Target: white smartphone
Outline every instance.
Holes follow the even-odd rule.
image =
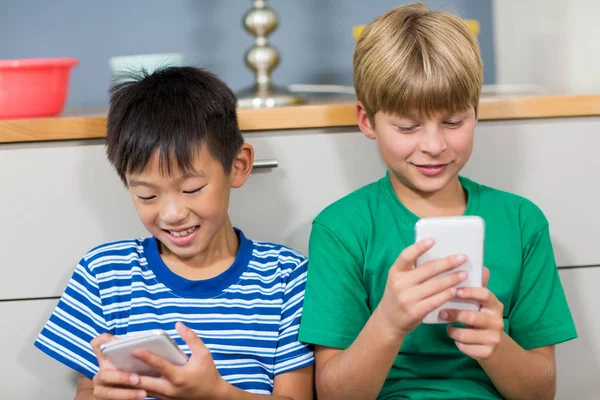
[[[168,335],[164,330],[152,330],[121,336],[102,345],[100,349],[102,353],[117,369],[128,372],[136,373],[140,375],[159,377],[161,375],[146,363],[132,355],[133,350],[142,348],[165,359],[175,365],[183,365],[187,362],[187,358],[174,341]]]
[[[461,266],[439,275],[442,276],[462,270],[467,272],[468,278],[455,287],[482,287],[484,248],[485,224],[482,218],[475,216],[459,216],[453,217],[422,218],[415,225],[416,242],[428,238],[434,239],[435,244],[417,260],[416,267],[428,262],[455,254],[465,254],[467,258],[466,262]],[[427,315],[423,321],[428,324],[447,323],[439,318],[439,314],[442,309],[473,310],[478,311],[480,307],[478,301],[453,298]]]

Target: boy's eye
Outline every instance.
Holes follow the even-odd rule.
[[[416,130],[418,126],[399,126],[397,125],[395,126],[398,131],[402,133],[410,133]]]
[[[203,189],[204,186],[200,187],[199,188],[187,191],[185,191],[182,193],[189,194],[193,194],[198,192],[202,189]]]
[[[459,120],[461,121],[448,121],[444,122],[445,125],[450,128],[458,128],[463,125],[463,120]]]
[[[146,197],[141,196],[137,195],[136,195],[140,200],[147,201],[154,199],[156,197],[155,195]]]

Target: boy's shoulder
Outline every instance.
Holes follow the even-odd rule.
[[[531,200],[520,195],[485,185],[477,183],[467,178],[461,176],[461,181],[463,185],[471,185],[471,190],[476,190],[478,194],[478,214],[488,220],[502,221],[502,223],[511,225],[519,229],[524,238],[530,238],[542,229],[548,229],[549,223],[543,211]]]
[[[515,212],[522,216],[526,216],[545,220],[545,217],[542,211],[534,202],[527,198],[517,194],[478,183],[468,178],[461,176],[460,178],[463,185],[472,185],[478,192],[480,205],[487,207],[493,207],[510,211]]]
[[[307,262],[307,257],[300,252],[290,247],[281,244],[265,241],[260,241],[252,240],[253,245],[252,256],[250,263],[255,265],[268,266],[272,266],[282,271],[291,271],[304,266]]]
[[[332,203],[322,210],[315,219],[314,222],[329,226],[335,226],[341,223],[346,223],[351,222],[356,223],[363,219],[366,223],[368,213],[363,212],[367,209],[370,209],[373,202],[378,200],[382,193],[381,186],[384,178],[368,184],[348,194]]]
[[[135,260],[138,261],[144,257],[144,247],[150,238],[136,238],[131,239],[108,242],[102,244],[94,247],[84,254],[81,260],[80,264],[84,264],[88,269],[92,270],[103,266],[119,264],[124,265],[129,264]]]

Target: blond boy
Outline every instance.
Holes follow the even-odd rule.
[[[357,44],[354,57],[355,86],[357,94],[356,114],[361,131],[376,142],[389,171],[383,178],[354,192],[326,208],[313,222],[309,250],[310,264],[299,340],[316,345],[316,381],[319,400],[332,399],[553,399],[556,388],[554,345],[577,336],[556,268],[547,219],[530,200],[484,186],[458,175],[471,155],[482,81],[482,63],[477,43],[461,19],[449,13],[431,11],[423,4],[398,7],[379,17],[366,27]],[[412,269],[416,259],[434,244],[430,239],[414,244],[414,225],[420,217],[479,215],[486,223],[484,287],[458,290],[454,287],[466,278],[462,273],[440,274],[464,263],[464,255],[455,255]],[[422,325],[424,316],[454,297],[480,301],[480,311],[443,310],[440,314],[450,325]]]

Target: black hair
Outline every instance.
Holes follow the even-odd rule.
[[[139,173],[146,168],[153,154],[158,150],[161,173],[170,174],[172,165],[176,165],[181,172],[190,172],[197,152],[206,144],[210,154],[222,164],[225,173],[229,174],[234,160],[244,141],[238,126],[236,111],[237,101],[236,96],[226,84],[215,75],[199,68],[186,66],[162,68],[150,74],[145,71],[130,72],[117,78],[110,89],[110,103],[108,115],[106,145],[107,157],[126,185],[126,173]]]

